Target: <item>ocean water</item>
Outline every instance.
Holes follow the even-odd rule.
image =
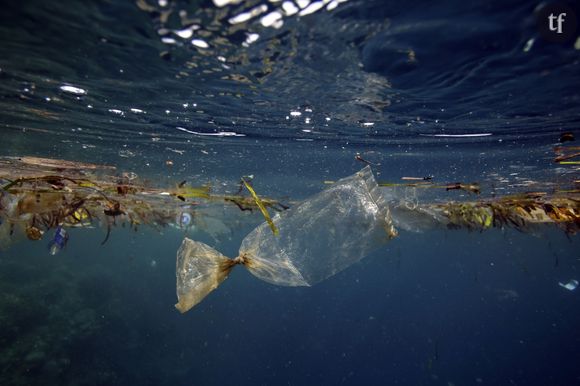
[[[345,1],[94,1],[53,3],[29,0],[2,4],[0,15],[0,156],[33,156],[112,165],[119,171],[131,171],[157,187],[172,187],[184,180],[230,188],[251,174],[258,194],[295,203],[323,190],[327,182],[351,175],[370,162],[378,181],[400,183],[402,177],[432,177],[437,184],[480,182],[483,192],[407,189],[404,194],[420,203],[474,200],[522,192],[577,188],[578,165],[553,162],[563,133],[580,136],[580,41],[577,33],[567,42],[543,40],[535,15],[541,2],[519,1],[441,2]],[[173,228],[140,227],[137,232],[116,226],[104,246],[105,230],[98,226],[93,229],[71,229],[67,247],[55,256],[48,255],[47,242],[20,241],[0,252],[0,385],[565,385],[580,384],[580,289],[571,292],[558,285],[580,277],[579,238],[554,227],[533,234],[510,229],[478,231],[435,229],[417,233],[401,230],[399,236],[355,265],[312,287],[279,287],[260,281],[240,267],[199,305],[183,315],[175,310],[175,255],[186,232]],[[233,258],[243,238],[264,218],[255,210],[218,237],[191,230],[186,236],[205,242]]]

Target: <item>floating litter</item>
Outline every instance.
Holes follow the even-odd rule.
[[[66,245],[69,237],[67,231],[63,227],[59,225],[56,230],[55,236],[49,245],[49,249],[50,255],[55,255],[63,249]]]
[[[579,284],[578,280],[572,279],[567,283],[565,284],[561,282],[559,282],[559,285],[564,288],[570,291],[572,291],[576,289],[580,283]]]
[[[189,227],[192,223],[192,217],[190,213],[186,212],[181,212],[178,216],[176,221],[179,227],[184,228],[185,228]]]
[[[225,280],[235,265],[243,265],[256,277],[272,284],[284,286],[311,286],[349,267],[396,236],[396,232],[392,225],[389,211],[369,166],[357,173],[338,181],[323,191],[255,228],[242,242],[237,257],[230,259],[208,245],[185,238],[177,253],[176,272],[178,302],[175,307],[183,314],[197,304]]]

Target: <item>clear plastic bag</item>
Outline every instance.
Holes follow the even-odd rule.
[[[234,265],[243,263],[253,275],[272,284],[290,286],[310,286],[335,274],[358,261],[396,235],[387,206],[369,166],[357,173],[338,181],[327,189],[287,211],[273,217],[272,221],[280,234],[275,236],[267,223],[263,223],[246,236],[242,242],[237,258],[229,259],[205,244],[185,238],[177,255],[177,309],[183,313],[196,305],[225,279]]]

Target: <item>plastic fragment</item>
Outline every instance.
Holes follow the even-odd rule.
[[[210,190],[208,186],[198,187],[185,187],[182,185],[183,186],[179,186],[178,193],[181,196],[187,198],[206,198],[206,199],[210,197]]]
[[[176,224],[177,224],[179,228],[186,228],[192,225],[192,221],[193,221],[192,215],[188,212],[183,212],[179,213],[176,219]]]
[[[569,283],[565,283],[559,282],[559,284],[560,286],[570,291],[571,291],[575,290],[578,286],[580,284],[578,280],[573,279],[568,282]]]
[[[50,242],[49,247],[49,251],[51,255],[55,255],[59,252],[65,247],[69,237],[67,232],[62,226],[58,226],[52,241]]]

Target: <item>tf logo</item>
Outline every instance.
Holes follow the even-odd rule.
[[[555,2],[553,3],[542,3],[535,11],[537,25],[540,33],[543,38],[548,41],[561,43],[569,41],[575,37],[577,26],[576,12],[568,3]]]
[[[556,17],[552,12],[548,17],[549,23],[549,27],[550,31],[557,31],[558,35],[563,33],[562,29],[562,25],[565,19],[564,19],[567,14],[568,13],[562,12]],[[554,21],[557,20],[557,26],[555,26]]]

